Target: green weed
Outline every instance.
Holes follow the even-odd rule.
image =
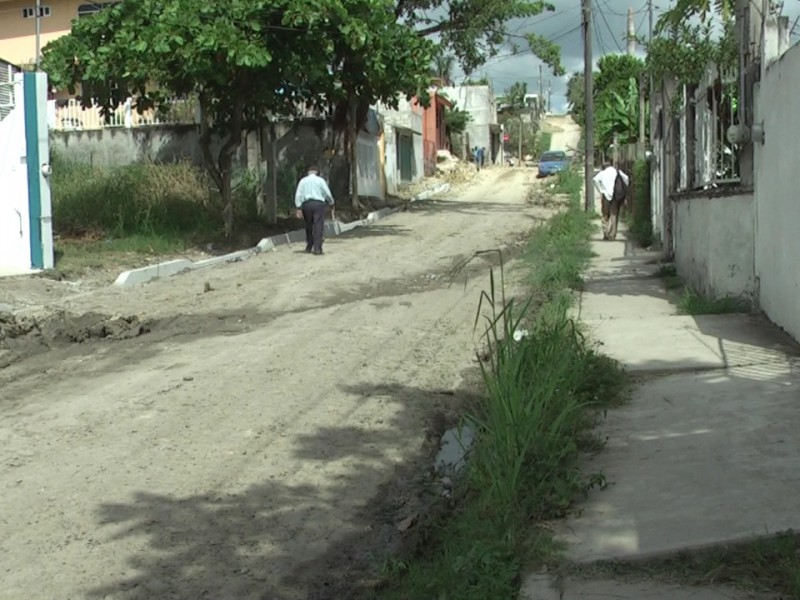
[[[563,516],[576,499],[603,480],[599,475],[586,479],[579,470],[579,452],[598,411],[619,401],[625,382],[619,364],[596,353],[566,314],[573,294],[566,291],[580,280],[580,274],[590,257],[587,239],[592,224],[574,199],[569,209],[535,232],[524,257],[531,270],[529,284],[538,286],[534,297],[520,304],[506,296],[502,255],[498,272],[490,271],[489,289],[482,294],[475,325],[483,324],[488,359],[481,367],[486,390],[485,400],[471,409],[465,418],[479,433],[457,495],[461,500],[453,514],[423,525],[429,528],[427,543],[414,554],[391,562],[385,571],[388,581],[379,597],[390,599],[418,599],[499,600],[517,598],[520,571],[524,565],[549,561],[558,549],[548,532],[536,525],[543,520]],[[572,180],[566,175],[559,181],[571,191]],[[528,335],[514,335],[524,327]]]
[[[681,552],[676,555],[656,560],[635,562],[613,561],[603,561],[589,565],[562,565],[563,575],[573,574],[578,576],[654,581],[667,583],[699,586],[708,585],[725,585],[739,589],[776,593],[787,599],[800,600],[800,541],[797,534],[790,530],[773,536],[744,543],[720,546],[692,552]]]
[[[214,205],[208,182],[202,172],[187,164],[157,165],[148,163],[109,168],[100,168],[67,160],[55,154],[52,181],[54,227],[58,234],[69,237],[101,234],[119,237],[135,234],[149,236],[169,236],[213,230],[218,227],[219,213]]]
[[[718,298],[709,298],[702,295],[687,286],[678,301],[678,313],[686,315],[727,314],[734,313],[745,313],[750,311],[750,306],[749,302],[742,298],[730,296]]]
[[[625,211],[624,215],[629,228],[629,232],[636,243],[641,247],[648,247],[652,245],[654,240],[651,216],[650,185],[650,165],[644,160],[639,160],[634,163],[632,171],[632,184],[633,196],[631,210]]]

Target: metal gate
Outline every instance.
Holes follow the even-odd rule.
[[[400,176],[400,181],[404,183],[408,183],[412,181],[413,177],[413,141],[411,136],[398,133],[397,140],[398,156]]]

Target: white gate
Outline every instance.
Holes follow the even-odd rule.
[[[11,82],[0,82],[0,178],[3,188],[0,194],[0,275],[16,274],[53,267],[52,224],[49,179],[49,153],[47,119],[47,82],[44,73],[15,73]]]

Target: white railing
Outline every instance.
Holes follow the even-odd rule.
[[[14,94],[14,77],[15,69],[9,64],[0,61],[0,120],[4,119],[11,111],[14,107],[15,103]]]
[[[164,113],[153,110],[146,110],[141,113],[134,107],[131,98],[106,115],[101,114],[100,108],[95,106],[83,108],[79,100],[71,99],[64,102],[56,101],[53,130],[61,131],[99,130],[113,128],[134,128],[170,124],[192,124],[197,122],[197,103],[192,99],[177,98],[170,101],[168,110]]]

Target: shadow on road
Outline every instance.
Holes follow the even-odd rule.
[[[457,390],[430,390],[401,385],[377,386],[365,383],[342,387],[345,393],[361,396],[365,402],[392,402],[401,408],[391,422],[374,429],[350,425],[321,428],[313,434],[296,437],[294,454],[312,468],[334,462],[347,464],[347,475],[320,478],[320,485],[292,484],[293,475],[252,485],[236,493],[222,493],[212,487],[184,497],[138,491],[128,503],[100,504],[97,510],[98,530],[112,550],[114,541],[126,539],[138,549],[128,558],[129,573],[122,577],[109,576],[110,581],[91,590],[88,597],[132,600],[171,599],[183,600],[241,598],[265,600],[352,600],[376,581],[385,559],[418,534],[413,528],[398,528],[396,523],[409,518],[415,519],[436,497],[425,491],[432,481],[430,464],[441,434],[464,404],[480,397],[468,388]],[[399,462],[393,449],[405,440],[418,440],[418,446],[405,453],[405,460]],[[428,422],[420,423],[420,406],[427,408]],[[361,498],[363,489],[371,489],[371,498]],[[419,435],[424,426],[428,434]]]

